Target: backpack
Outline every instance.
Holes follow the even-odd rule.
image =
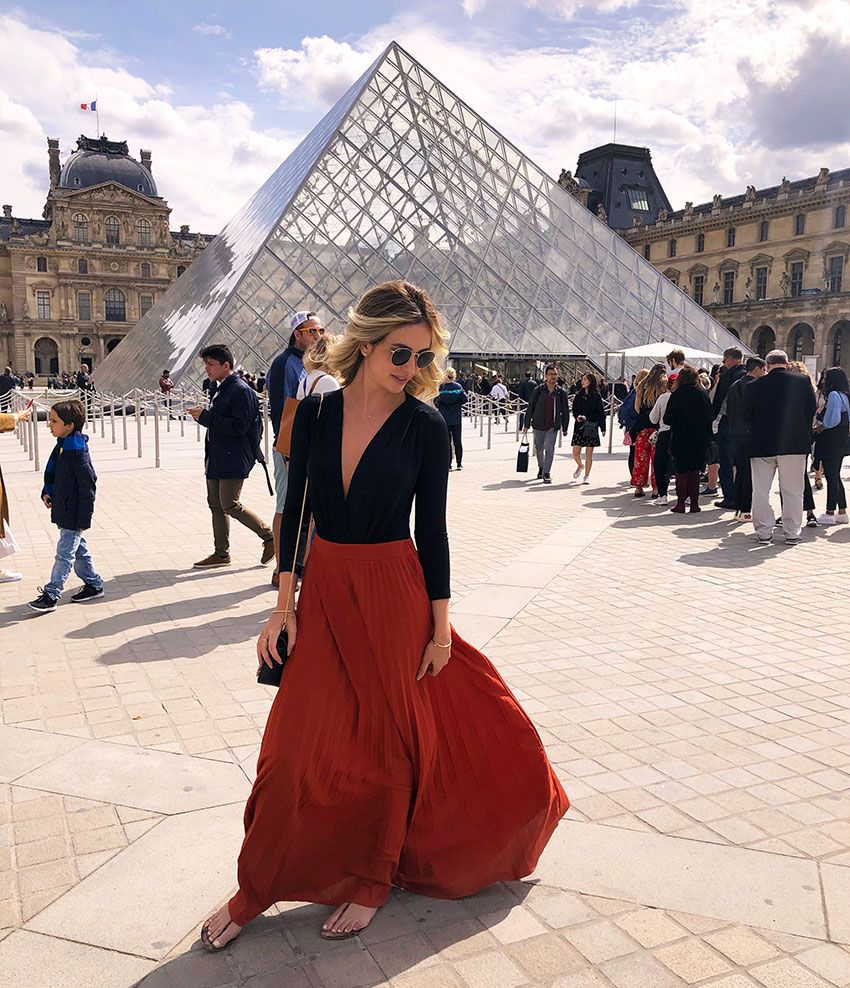
[[[620,408],[618,412],[618,419],[619,423],[624,429],[629,430],[638,422],[638,414],[635,409],[635,402],[636,394],[633,389],[627,396]]]

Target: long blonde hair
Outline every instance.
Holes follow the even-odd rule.
[[[639,412],[642,406],[646,405],[650,410],[660,395],[666,392],[667,388],[666,372],[663,364],[657,363],[648,371],[646,376],[640,383],[636,383],[635,410]]]
[[[328,357],[328,352],[339,343],[341,337],[323,332],[317,339],[304,353],[302,359],[303,365],[308,374],[314,370],[327,367]]]
[[[349,321],[344,333],[327,350],[325,364],[344,387],[354,381],[363,359],[361,348],[364,343],[377,344],[392,331],[402,326],[425,322],[431,328],[431,348],[435,351],[436,359],[426,368],[418,369],[406,386],[405,391],[415,397],[426,400],[437,394],[444,377],[442,360],[448,353],[448,334],[436,309],[427,292],[407,282],[397,280],[380,284],[367,291],[348,312]]]

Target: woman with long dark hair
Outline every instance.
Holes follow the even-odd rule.
[[[686,363],[679,371],[673,391],[667,404],[664,420],[671,428],[670,448],[675,459],[676,467],[675,475],[677,502],[670,510],[676,513],[684,513],[686,509],[686,500],[690,498],[690,509],[692,513],[699,512],[699,482],[700,472],[705,463],[706,451],[712,436],[712,406],[707,393],[700,383],[698,372]]]
[[[818,414],[818,423],[815,428],[818,435],[818,450],[822,463],[827,485],[826,511],[817,519],[823,525],[848,524],[846,493],[840,476],[844,457],[848,452],[848,436],[850,432],[850,386],[846,372],[840,366],[827,369],[823,378],[822,390],[825,400],[824,408]]]
[[[427,293],[399,280],[374,287],[350,310],[347,331],[327,359],[343,390],[301,402],[294,421],[288,494],[284,513],[279,597],[257,643],[258,658],[269,667],[283,660],[276,643],[285,628],[289,655],[264,733],[254,787],[247,805],[236,895],[204,924],[201,938],[207,950],[220,950],[250,921],[278,901],[308,901],[334,907],[319,935],[339,940],[360,933],[389,897],[391,886],[438,898],[466,897],[495,882],[528,876],[569,803],[532,724],[488,659],[452,631],[449,615],[450,582],[446,508],[449,456],[447,430],[441,414],[421,400],[436,394],[443,375],[436,358],[445,357],[447,334]],[[314,515],[316,530],[295,612],[293,568],[302,503]],[[416,545],[410,540],[409,521],[414,500]]]
[[[581,377],[581,387],[576,393],[573,399],[572,410],[574,422],[574,428],[571,443],[572,453],[576,466],[573,476],[577,480],[584,470],[583,484],[588,484],[593,461],[593,450],[601,445],[600,434],[604,435],[606,430],[606,421],[604,405],[598,390],[597,380],[593,373],[587,372]],[[583,464],[581,454],[583,448],[585,452],[585,460]]]

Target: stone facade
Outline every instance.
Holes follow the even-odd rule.
[[[82,361],[95,368],[213,238],[208,235],[190,233],[187,225],[176,232],[169,230],[169,204],[157,195],[151,174],[151,152],[141,151],[140,162],[128,156],[125,143],[80,137],[77,150],[60,170],[58,140],[48,140],[50,186],[42,219],[15,218],[11,205],[4,206],[0,224],[0,367],[9,363],[19,375],[33,370],[40,384],[54,373],[75,371]]]
[[[823,167],[817,176],[792,182],[785,179],[776,187],[758,190],[750,186],[743,195],[727,198],[716,195],[712,202],[670,213],[662,211],[655,222],[620,231],[625,240],[720,321],[748,347],[762,355],[777,345],[794,357],[817,355],[819,368],[838,365],[850,370],[850,168],[834,173]]]

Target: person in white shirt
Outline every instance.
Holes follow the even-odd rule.
[[[506,424],[508,419],[506,404],[509,394],[507,388],[500,377],[497,375],[490,391],[490,397],[494,403],[496,424],[499,422],[500,414],[504,416]]]
[[[667,505],[671,463],[670,446],[671,433],[670,426],[665,423],[664,416],[670,397],[670,390],[676,381],[668,379],[668,390],[657,398],[649,414],[650,423],[659,427],[655,437],[654,469],[658,495],[657,499],[646,502],[660,505]]]
[[[296,396],[300,400],[310,395],[320,395],[339,390],[340,386],[335,376],[330,373],[325,363],[328,350],[332,347],[338,338],[330,334],[325,333],[317,338],[315,342],[305,351],[302,358],[304,368],[307,372],[307,376],[300,382]]]

